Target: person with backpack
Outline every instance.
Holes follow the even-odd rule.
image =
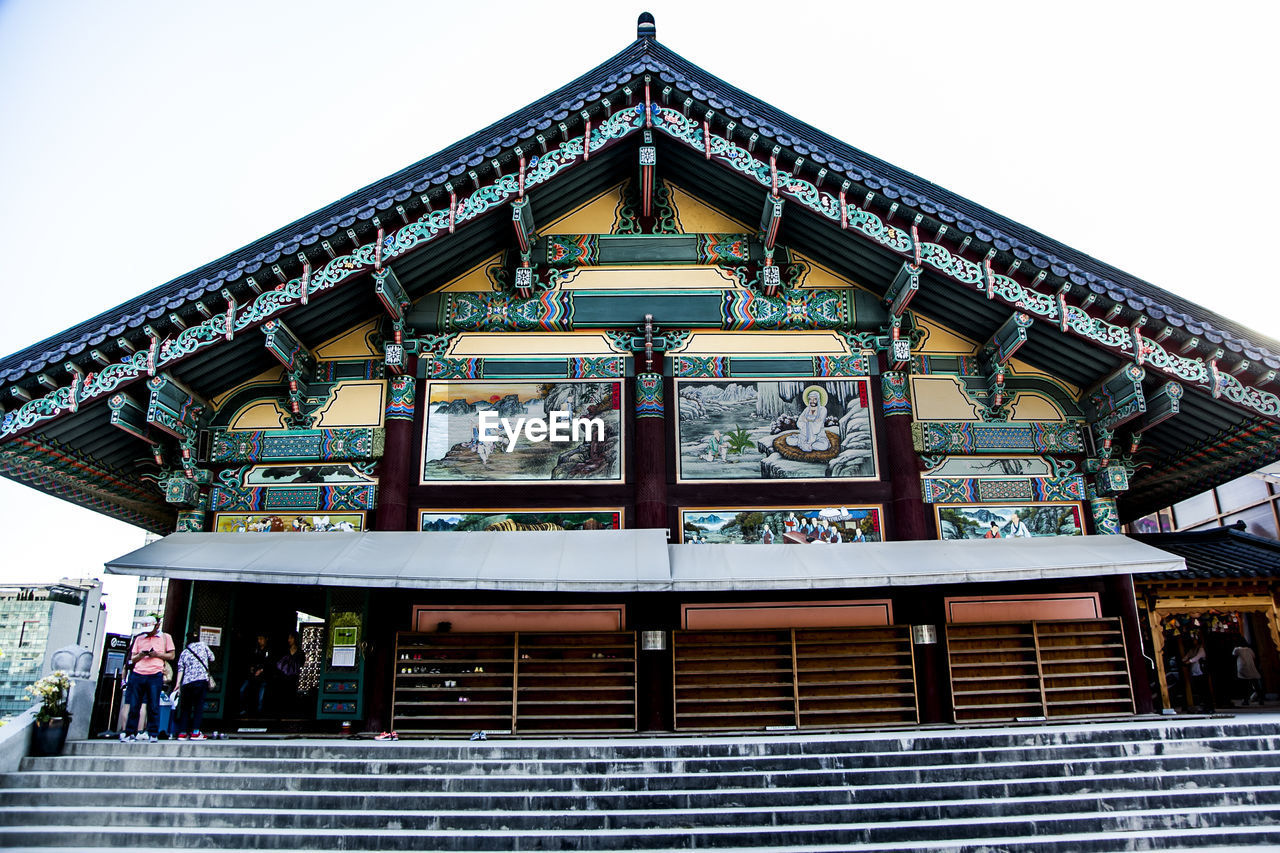
[[[178,740],[206,740],[201,730],[206,694],[217,685],[210,670],[215,657],[213,651],[201,640],[198,630],[192,630],[187,635],[186,646],[178,659],[176,689],[180,691],[178,730]]]
[[[166,663],[175,659],[175,649],[172,637],[160,630],[160,618],[158,614],[148,614],[144,632],[135,636],[131,642],[127,661],[133,666],[126,687],[125,701],[129,708],[125,729],[120,735],[120,740],[128,742],[149,742],[158,740],[159,724],[159,702],[165,676],[164,671]],[[146,732],[138,733],[142,702],[146,703]]]

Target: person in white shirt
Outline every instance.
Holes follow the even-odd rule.
[[[1006,538],[1028,538],[1032,537],[1031,531],[1022,519],[1020,513],[1015,511],[1013,514],[1013,518],[1010,524],[1008,534]]]

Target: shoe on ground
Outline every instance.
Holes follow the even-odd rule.
[[[123,743],[126,742],[134,742],[137,736],[121,732],[119,736],[119,741]]]
[[[153,742],[158,739],[153,737],[149,734],[144,732],[145,733],[140,733],[132,740],[139,743],[148,743]]]
[[[395,739],[392,733],[388,732],[383,732],[377,735],[376,735],[374,739],[380,741],[387,741]]]
[[[184,732],[177,735],[177,739],[180,740],[187,740],[189,736],[188,735],[188,734]]]
[[[197,731],[190,735],[190,740],[194,741],[198,740],[202,741],[207,739],[206,735],[199,731]]]

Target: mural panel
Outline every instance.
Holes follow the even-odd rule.
[[[419,529],[423,531],[493,531],[542,530],[597,530],[622,529],[622,508],[601,508],[597,509],[565,509],[517,510],[492,509],[465,511],[454,511],[428,509],[419,511]]]
[[[365,513],[330,513],[323,515],[305,514],[223,513],[217,513],[215,523],[215,532],[355,532],[364,530]]]
[[[1043,456],[1013,456],[1001,457],[949,456],[927,471],[923,476],[938,477],[981,477],[1028,476],[1051,476],[1054,472],[1048,461]]]
[[[301,465],[265,465],[253,466],[246,471],[241,482],[245,486],[276,486],[326,484],[355,484],[377,482],[368,471],[372,466],[368,465],[357,466],[350,463],[329,464]]]
[[[809,506],[793,508],[770,507],[764,508],[694,508],[681,510],[681,542],[685,544],[838,544],[883,540],[882,508],[877,506],[834,507]]]
[[[748,479],[822,480],[826,479],[869,480],[877,477],[873,423],[870,414],[869,382],[866,378],[832,379],[797,378],[789,379],[677,380],[678,451],[678,478],[683,481],[728,481]]]
[[[1027,503],[1007,506],[966,504],[935,505],[940,540],[1032,537],[1085,534],[1081,505],[1077,503]]]
[[[423,436],[422,484],[461,482],[494,483],[515,481],[549,483],[579,480],[621,482],[623,446],[621,423],[622,384],[616,380],[594,381],[496,382],[480,381],[436,381],[427,383],[426,423]]]

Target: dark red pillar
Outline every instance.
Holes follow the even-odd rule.
[[[892,541],[921,540],[930,538],[927,509],[923,499],[918,458],[912,436],[913,417],[909,389],[909,373],[885,370],[881,374],[878,392],[878,400],[883,416],[885,449],[891,493],[888,524],[888,539]],[[920,720],[923,724],[944,722],[945,671],[942,662],[942,646],[937,642],[914,645]],[[942,626],[935,626],[938,635],[942,634]]]
[[[411,468],[414,455],[414,423],[416,391],[416,358],[409,357],[403,374],[390,377],[388,383],[389,392],[385,415],[383,454],[379,463],[378,498],[374,529],[381,531],[400,531],[412,529],[410,525],[408,498],[410,484],[418,482],[416,472]],[[365,727],[369,732],[390,729],[391,661],[394,655],[394,629],[391,620],[376,620],[376,626],[367,631],[370,643],[366,693],[368,700]],[[374,591],[370,613],[375,612],[383,599]]]
[[[635,380],[635,523],[637,528],[654,529],[669,529],[668,497],[667,493],[664,383],[659,356],[655,369],[637,373]],[[672,698],[673,679],[668,652],[641,651],[638,662],[637,683],[639,702],[638,723],[643,730],[654,731],[670,730],[672,723],[668,716]],[[640,629],[666,629],[664,625],[642,624],[634,627]]]
[[[417,479],[411,465],[414,455],[414,422],[416,382],[413,372],[416,368],[416,359],[410,358],[404,374],[391,377],[388,383],[389,391],[384,430],[384,452],[379,464],[378,500],[374,529],[384,531],[410,530],[408,499],[409,485]]]
[[[879,398],[883,413],[886,454],[892,495],[889,514],[889,539],[893,541],[922,540],[930,538],[926,507],[923,501],[918,459],[912,437],[912,407],[909,392],[909,376],[906,372],[886,371],[881,374]]]
[[[666,442],[664,408],[664,381],[659,361],[657,370],[636,373],[635,386],[635,434],[636,438],[635,463],[636,492],[635,496],[636,528],[669,528],[666,468]]]

